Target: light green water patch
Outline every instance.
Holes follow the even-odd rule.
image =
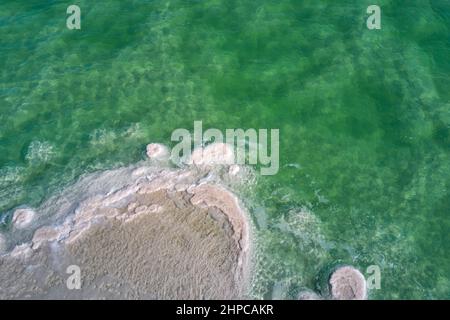
[[[192,129],[194,120],[203,120],[203,128],[280,128],[280,172],[275,176],[260,177],[258,187],[246,196],[257,226],[257,263],[253,288],[255,297],[294,297],[300,286],[316,289],[319,276],[338,263],[350,263],[365,271],[369,265],[380,265],[383,288],[370,292],[372,298],[450,298],[449,228],[450,134],[450,42],[450,7],[448,1],[377,1],[382,9],[382,30],[370,31],[365,27],[366,9],[370,1],[201,1],[78,1],[82,14],[82,30],[67,30],[65,24],[67,3],[60,1],[3,1],[0,5],[0,210],[3,214],[18,205],[36,205],[85,173],[132,163],[143,158],[145,144],[154,141],[170,144],[170,133],[177,128]]]

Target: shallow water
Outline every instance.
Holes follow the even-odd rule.
[[[280,170],[277,175],[260,177],[257,184],[245,196],[257,229],[257,264],[253,292],[255,297],[291,298],[302,286],[317,290],[323,276],[336,264],[349,263],[365,271],[369,265],[381,267],[381,289],[370,291],[370,297],[382,299],[414,298],[429,299],[450,298],[450,59],[450,4],[447,0],[415,1],[377,1],[382,9],[382,31],[370,31],[365,27],[366,9],[371,1],[203,1],[78,1],[82,14],[82,30],[68,31],[65,25],[67,3],[63,1],[31,1],[1,1],[0,8],[0,206],[4,231],[8,232],[11,208],[24,204],[35,206],[85,173],[132,163],[142,159],[146,143],[156,141],[170,144],[170,133],[177,128],[192,129],[194,120],[202,120],[204,128],[280,128]]]

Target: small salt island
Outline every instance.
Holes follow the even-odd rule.
[[[327,284],[328,288],[324,288],[323,296],[311,290],[307,289],[300,291],[298,295],[298,300],[326,300],[324,299],[333,300],[367,300],[367,288],[366,281],[363,274],[356,268],[346,265],[348,266],[341,266],[334,269],[329,277]]]
[[[329,282],[331,294],[333,299],[340,300],[363,300],[367,299],[367,294],[366,281],[363,274],[358,270],[351,266],[342,266],[335,270],[331,276]]]

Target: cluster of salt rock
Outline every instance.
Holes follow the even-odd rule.
[[[330,298],[334,300],[363,300],[367,299],[367,293],[366,280],[361,272],[352,266],[341,266],[332,273],[328,281]],[[321,300],[325,298],[310,290],[301,291],[298,297],[299,300]]]
[[[56,223],[46,223],[39,225],[40,212],[29,209],[17,209],[13,216],[13,226],[18,229],[37,226],[30,241],[22,243],[0,257],[0,282],[2,286],[0,299],[27,298],[117,298],[134,299],[138,298],[161,299],[229,299],[243,297],[247,288],[250,250],[250,228],[246,214],[237,197],[217,180],[211,179],[199,166],[206,170],[219,158],[224,158],[220,150],[228,152],[223,146],[213,145],[202,149],[201,163],[194,151],[192,159],[196,165],[179,169],[145,165],[125,170],[109,171],[97,178],[114,177],[125,174],[125,183],[108,192],[86,196],[83,200],[67,207],[76,209]],[[69,265],[78,265],[81,271],[82,290],[68,290],[66,269]],[[153,160],[163,160],[169,157],[168,148],[159,144],[151,144],[147,146],[147,156]],[[88,189],[90,180],[80,180],[81,189]],[[232,177],[237,169],[230,170],[227,174]],[[0,248],[5,241],[0,235]]]
[[[250,248],[250,229],[246,215],[236,196],[216,181],[211,181],[204,173],[217,165],[225,166],[230,180],[243,170],[233,163],[234,157],[233,149],[226,144],[216,143],[194,150],[191,159],[191,167],[180,169],[141,166],[133,169],[126,178],[129,182],[109,193],[90,196],[77,204],[77,209],[60,223],[42,225],[35,230],[31,241],[18,245],[11,251],[6,253],[6,238],[0,233],[0,267],[1,299],[26,298],[103,298],[196,299],[200,298],[227,299],[243,297],[247,286]],[[297,298],[301,300],[318,300],[328,298],[340,300],[367,299],[366,282],[363,275],[356,269],[350,266],[343,266],[334,271],[328,281],[329,295],[321,296],[310,290],[302,291]],[[35,223],[37,213],[28,207],[15,210],[12,220],[13,227],[18,230],[25,230]],[[80,267],[82,278],[82,290],[68,290],[66,284],[68,266],[73,264]],[[160,161],[170,159],[168,147],[160,144],[149,144],[146,149],[148,159]],[[107,177],[115,177],[119,172],[108,172]]]
[[[226,166],[228,169],[228,174],[233,177],[238,175],[242,171],[240,166],[235,163],[235,155],[234,148],[230,145],[226,143],[213,143],[203,147],[196,148],[188,158],[186,163],[205,169],[211,169],[217,166],[221,167]],[[164,145],[157,143],[152,143],[148,145],[147,144],[146,153],[149,159],[160,161],[163,160],[168,160],[171,155],[169,149]]]

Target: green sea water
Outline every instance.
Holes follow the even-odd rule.
[[[156,141],[171,145],[170,134],[177,128],[192,129],[194,120],[202,120],[204,128],[280,128],[280,169],[277,175],[260,177],[257,185],[245,195],[255,226],[256,254],[252,295],[257,298],[293,298],[302,287],[319,290],[323,275],[336,265],[350,263],[366,273],[367,266],[378,265],[381,271],[381,289],[370,290],[370,299],[449,299],[450,292],[450,1],[446,0],[332,0],[254,0],[250,1],[218,0],[165,1],[119,0],[75,1],[81,9],[81,30],[67,30],[66,24],[68,1],[4,0],[0,2],[0,212],[3,230],[10,230],[10,211],[20,205],[37,206],[85,173],[134,163],[144,158],[145,144]],[[377,3],[382,9],[382,30],[368,30],[366,8]]]

